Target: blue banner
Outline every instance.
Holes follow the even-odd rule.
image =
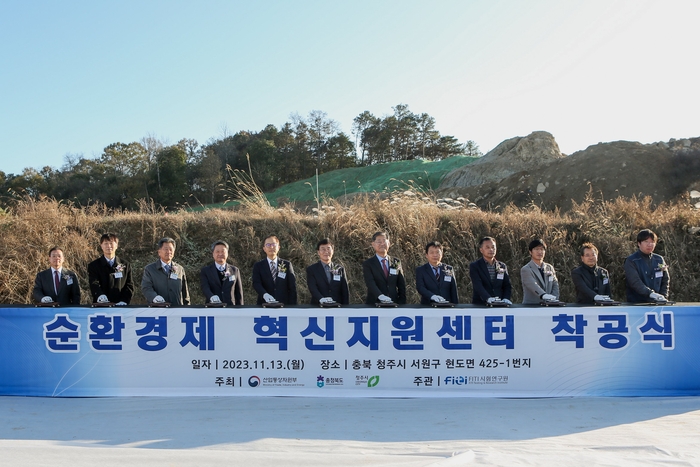
[[[533,307],[483,308],[468,305],[451,308],[404,307],[383,309],[358,306],[340,308],[294,307],[277,309],[176,307],[172,308],[88,308],[0,307],[0,395],[50,396],[241,395],[397,397],[461,397],[644,396],[700,395],[700,308],[699,304],[667,306],[568,307],[542,308]]]

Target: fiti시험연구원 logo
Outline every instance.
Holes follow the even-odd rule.
[[[379,381],[379,376],[377,375],[370,377],[367,383],[367,387],[371,387],[369,388],[375,387],[378,385]]]
[[[260,378],[256,376],[252,376],[248,379],[248,383],[250,387],[256,387],[260,385]]]

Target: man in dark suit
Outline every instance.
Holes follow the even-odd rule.
[[[430,305],[431,302],[456,304],[459,303],[455,276],[453,267],[441,262],[443,254],[443,249],[440,242],[434,241],[427,244],[425,248],[427,263],[417,268],[415,273],[416,277],[416,287],[418,292],[421,296],[421,305]]]
[[[63,268],[64,256],[62,249],[58,247],[54,247],[49,250],[49,258],[50,268],[46,270],[39,272],[36,277],[32,295],[35,302],[48,303],[55,302],[62,306],[69,305],[76,305],[80,304],[80,289],[77,277],[75,273]]]
[[[363,262],[363,275],[368,290],[365,304],[375,304],[376,302],[406,304],[406,287],[404,274],[400,260],[388,256],[388,250],[391,244],[387,232],[375,232],[372,237],[372,247],[375,251],[375,255]]]
[[[497,245],[495,239],[491,237],[483,237],[479,243],[479,250],[482,255],[480,259],[471,263],[469,267],[470,275],[473,287],[473,294],[472,303],[482,305],[490,304],[500,298],[506,304],[511,305],[511,294],[512,290],[511,283],[507,267],[503,262],[496,260]]]
[[[306,270],[308,287],[311,294],[311,299],[310,304],[317,304],[330,303],[334,302],[345,305],[349,304],[349,290],[345,270],[341,265],[332,262],[334,250],[333,246],[330,240],[326,238],[319,241],[317,245],[317,253],[320,261],[311,265]]]
[[[103,303],[110,302],[119,306],[128,305],[132,298],[134,290],[131,267],[128,262],[120,260],[116,255],[118,244],[118,236],[111,233],[106,233],[101,236],[100,245],[104,255],[88,264],[88,274],[93,302]]]
[[[167,303],[174,305],[190,305],[190,300],[186,276],[184,268],[173,261],[176,248],[175,240],[166,236],[158,242],[158,252],[159,259],[153,263],[149,264],[144,268],[141,286],[143,294],[148,303],[160,304]]]
[[[653,252],[656,246],[657,236],[654,232],[648,229],[642,229],[637,236],[638,250],[625,260],[624,267],[626,278],[626,292],[627,302],[634,303],[656,302],[661,303],[666,302],[669,291],[670,276],[668,270],[668,266],[665,262],[663,257]]]
[[[275,301],[290,305],[297,305],[296,277],[291,262],[278,257],[280,246],[278,238],[274,235],[266,238],[263,245],[267,258],[254,264],[253,268],[252,281],[253,287],[258,294],[257,304],[260,305],[264,302],[270,303]]]
[[[212,245],[212,253],[214,262],[204,267],[200,270],[200,281],[203,294],[208,303],[225,303],[230,306],[244,304],[243,295],[242,283],[239,269],[231,264],[227,263],[229,246],[225,241],[219,240]]]
[[[596,302],[613,301],[610,297],[611,289],[609,274],[607,270],[597,265],[598,255],[598,249],[591,243],[584,243],[581,248],[581,265],[572,270],[571,274],[577,297],[577,303],[584,304],[593,304]]]

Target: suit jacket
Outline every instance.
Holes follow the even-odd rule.
[[[651,268],[644,258],[644,256],[639,250],[625,259],[624,267],[626,278],[626,292],[627,302],[634,303],[642,303],[650,301],[649,296],[652,292],[656,292],[668,298],[670,277],[667,269],[662,270],[659,265],[666,264],[664,260],[659,254],[651,253]]]
[[[183,267],[173,261],[171,263],[172,271],[178,275],[177,279],[173,279],[164,271],[160,259],[144,267],[143,277],[141,284],[142,291],[148,303],[152,303],[154,298],[158,295],[162,296],[166,301],[174,305],[190,305],[190,300],[185,271]]]
[[[571,271],[572,280],[577,294],[577,303],[586,304],[595,304],[594,297],[597,295],[611,295],[611,288],[609,274],[607,270],[596,265],[594,269],[582,264]]]
[[[75,273],[64,268],[61,271],[58,294],[55,293],[54,284],[53,269],[50,268],[40,272],[36,276],[32,294],[33,298],[36,302],[40,302],[45,295],[50,297],[61,306],[72,305],[80,305],[80,289],[78,279]]]
[[[439,266],[439,281],[435,276],[434,271],[430,263],[426,263],[418,267],[415,272],[417,290],[421,297],[421,305],[431,305],[431,296],[438,295],[455,304],[459,303],[456,281],[453,267],[442,263]]]
[[[214,261],[200,270],[200,283],[203,294],[207,302],[210,302],[212,296],[217,295],[222,302],[232,306],[244,304],[242,282],[239,269],[236,266],[226,263],[226,268],[224,274],[220,273]]]
[[[380,262],[376,255],[363,262],[363,275],[368,290],[365,304],[373,305],[379,301],[378,296],[383,294],[389,297],[397,304],[406,304],[406,288],[405,277],[400,262],[395,258],[387,256],[389,263],[389,267],[396,270],[395,274],[390,273],[388,277],[384,276],[384,271]]]
[[[472,262],[469,266],[470,276],[473,287],[473,294],[472,303],[476,304],[485,305],[488,299],[492,297],[498,297],[502,299],[511,299],[512,288],[508,270],[505,263],[496,260],[496,267],[503,270],[503,276],[500,280],[498,272],[493,282],[488,271],[487,263],[482,256],[479,260]]]
[[[310,304],[315,305],[319,305],[319,299],[326,297],[330,297],[338,303],[345,305],[349,304],[349,289],[344,268],[336,263],[331,263],[331,279],[329,283],[326,275],[323,263],[320,261],[311,265],[306,268],[307,280],[308,288],[311,294]],[[340,280],[335,280],[333,270],[337,270]]]
[[[115,257],[114,266],[110,266],[106,258],[103,256],[88,264],[88,273],[92,298],[93,302],[96,302],[98,297],[103,294],[107,296],[110,302],[117,303],[122,301],[129,304],[132,298],[134,290],[134,285],[132,275],[132,270],[129,263],[120,260],[119,257]],[[123,277],[117,278],[114,276],[121,272]],[[121,271],[118,270],[118,266],[121,266]]]
[[[532,260],[521,268],[521,279],[523,290],[523,304],[539,304],[543,294],[550,294],[555,296],[558,301],[559,298],[559,286],[555,271],[552,265],[548,263],[543,263],[543,267],[545,271],[545,281],[542,277],[538,267]]]
[[[265,302],[262,296],[266,293],[271,295],[278,301],[288,305],[297,305],[297,300],[296,277],[291,263],[287,260],[277,258],[278,263],[278,276],[274,282],[272,276],[267,258],[264,259],[254,264],[252,281],[253,287],[258,294],[257,304],[260,305]],[[279,274],[285,268],[285,277],[281,278]]]

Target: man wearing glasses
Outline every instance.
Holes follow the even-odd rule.
[[[670,278],[667,265],[662,256],[653,253],[657,240],[657,235],[649,229],[644,229],[638,233],[637,238],[638,250],[625,260],[624,267],[626,278],[626,290],[627,302],[634,303],[644,303],[649,302],[666,303],[668,295]]]
[[[406,286],[404,274],[401,262],[397,258],[389,257],[388,252],[390,245],[389,235],[385,232],[375,232],[372,237],[372,247],[376,254],[363,263],[363,275],[368,290],[365,304],[373,305],[379,303],[389,304],[393,303],[400,304],[406,304]]]
[[[280,246],[280,242],[276,236],[273,235],[266,238],[263,245],[263,249],[267,257],[261,261],[254,264],[252,274],[252,281],[253,287],[258,295],[257,304],[280,302],[286,305],[297,305],[297,300],[296,279],[292,265],[290,261],[279,258],[278,254]]]

